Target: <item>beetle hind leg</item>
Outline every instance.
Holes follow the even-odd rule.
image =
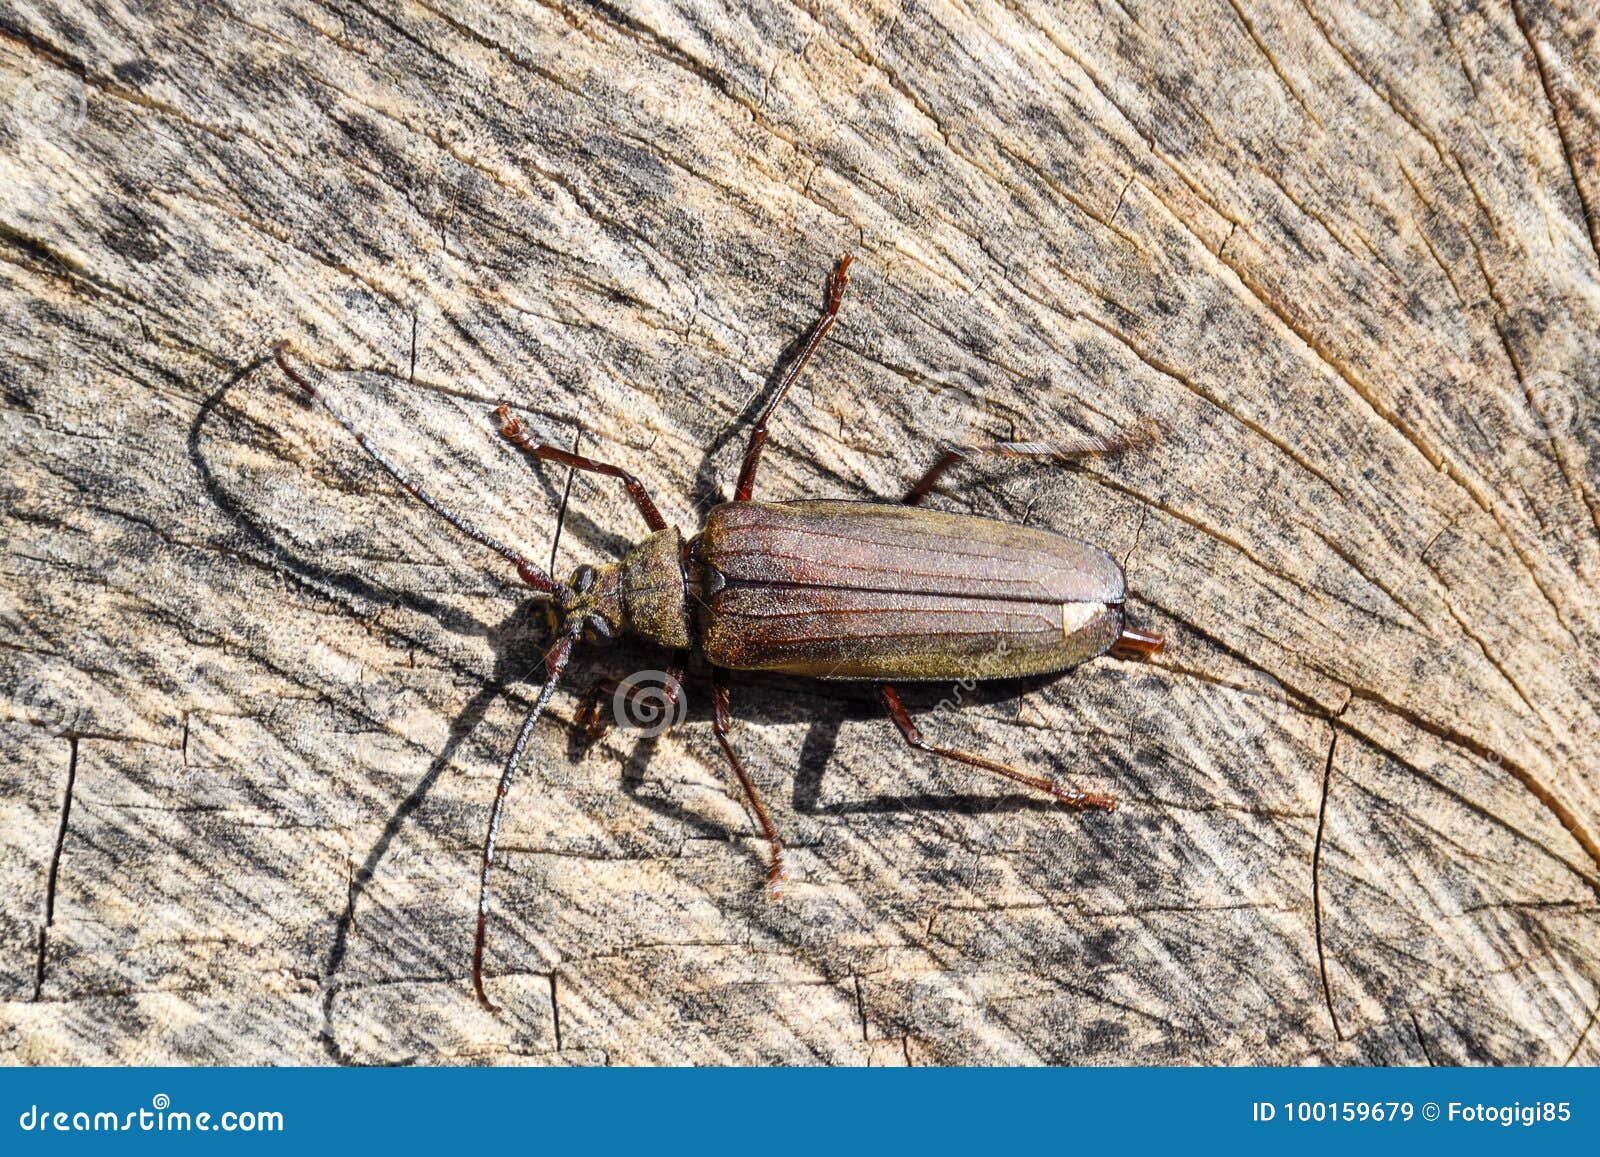
[[[980,457],[1041,458],[1069,461],[1098,456],[1111,456],[1143,448],[1157,441],[1161,428],[1155,421],[1146,421],[1127,433],[1105,437],[1080,437],[1034,442],[1000,442],[949,447],[900,500],[907,505],[917,505],[932,491],[944,474],[958,464]]]
[[[889,715],[911,747],[989,771],[1047,795],[1073,808],[1112,811],[1116,806],[1116,797],[1102,794],[1067,791],[1044,777],[1027,774],[1009,766],[968,752],[936,746],[926,741],[905,708],[893,686],[887,683],[878,685],[879,696]]]

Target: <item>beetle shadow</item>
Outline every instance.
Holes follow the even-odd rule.
[[[549,640],[541,600],[523,599],[498,623],[485,623],[442,602],[412,592],[388,588],[359,575],[328,567],[303,557],[286,545],[229,490],[204,451],[203,436],[208,425],[225,413],[228,394],[271,360],[266,355],[238,369],[204,400],[187,433],[187,452],[207,497],[250,545],[266,554],[265,563],[313,590],[381,604],[402,606],[428,616],[454,633],[485,638],[494,657],[491,675],[449,723],[445,745],[432,757],[426,770],[391,813],[352,877],[320,979],[323,987],[321,1042],[330,1060],[342,1064],[355,1063],[341,1048],[333,1033],[333,1006],[341,987],[335,981],[346,960],[358,908],[381,863],[402,828],[425,803],[433,787],[498,698],[514,686],[542,673],[544,647]],[[383,729],[383,722],[350,705],[343,706],[374,729]],[[314,404],[295,395],[304,406]]]
[[[869,684],[841,684],[840,709],[815,720],[808,729],[795,768],[791,805],[798,814],[813,816],[865,815],[899,813],[942,813],[968,815],[1055,810],[1060,803],[1034,793],[1012,791],[996,796],[993,789],[1001,782],[993,775],[934,754],[910,749]],[[989,791],[944,793],[922,792],[822,803],[822,791],[827,769],[834,756],[841,726],[844,722],[877,722],[893,745],[906,748],[935,766],[953,767],[971,776],[975,786],[988,786]],[[1043,689],[1061,677],[1055,674],[972,684],[896,684],[896,689],[909,715],[921,724],[948,709],[1019,703],[1024,695]],[[1004,761],[1004,753],[976,752]],[[1050,768],[1021,769],[1048,772]]]
[[[372,602],[399,605],[431,618],[456,634],[486,637],[492,628],[458,609],[422,594],[389,588],[351,572],[332,569],[304,557],[289,548],[234,495],[228,491],[214,469],[201,443],[206,427],[224,413],[224,403],[231,392],[272,360],[265,354],[237,370],[204,400],[190,426],[187,438],[187,455],[208,498],[249,544],[266,552],[268,564],[311,588]],[[296,394],[293,400],[309,409],[316,404]],[[232,430],[226,435],[236,441],[240,435]]]
[[[542,606],[527,600],[487,633],[496,658],[493,673],[449,724],[445,744],[431,760],[429,766],[389,816],[378,837],[351,878],[344,907],[336,925],[334,939],[323,970],[320,1041],[332,1061],[344,1065],[358,1063],[344,1053],[333,1031],[333,1008],[342,987],[335,980],[345,962],[360,903],[392,843],[409,820],[426,801],[437,780],[453,762],[457,752],[483,720],[492,704],[512,687],[543,666],[537,624],[543,624]]]

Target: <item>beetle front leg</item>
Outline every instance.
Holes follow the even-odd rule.
[[[668,525],[647,491],[635,476],[620,467],[588,458],[542,443],[535,443],[528,436],[519,419],[510,413],[509,406],[502,403],[495,412],[501,423],[500,434],[534,459],[555,461],[574,469],[599,474],[620,480],[652,532],[664,530]]]
[[[771,850],[771,861],[767,875],[769,888],[776,897],[783,874],[783,845],[764,802],[730,743],[728,735],[731,724],[728,690],[722,669],[713,669],[713,729],[723,751],[743,789]]]
[[[1085,809],[1115,810],[1117,800],[1112,796],[1063,790],[1047,778],[1027,774],[1011,767],[967,752],[932,745],[923,738],[892,685],[884,683],[877,686],[879,696],[889,715],[911,747],[958,761],[999,775],[1048,795],[1069,806]]]
[[[1146,447],[1155,441],[1158,428],[1155,423],[1146,423],[1127,434],[1104,437],[1087,437],[1035,442],[996,442],[991,444],[956,446],[946,450],[902,498],[902,504],[917,505],[932,491],[942,476],[957,464],[979,457],[1044,458],[1068,461],[1095,456],[1108,456]]]

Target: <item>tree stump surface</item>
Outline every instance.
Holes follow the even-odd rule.
[[[1078,4],[855,0],[844,3],[349,3],[7,2],[0,9],[0,293],[5,464],[0,727],[0,1056],[10,1063],[1600,1063],[1600,46],[1592,7],[1574,2]],[[1115,815],[1077,815],[909,749],[863,691],[846,685],[736,677],[734,737],[792,849],[788,895],[762,894],[763,845],[714,744],[704,672],[691,675],[685,724],[655,738],[617,728],[587,751],[571,737],[577,697],[594,679],[661,669],[668,657],[636,644],[581,650],[511,796],[489,941],[491,1016],[467,989],[478,852],[504,754],[539,683],[546,624],[506,566],[412,503],[266,356],[287,337],[378,442],[491,532],[546,558],[567,474],[530,466],[496,436],[492,408],[508,400],[535,436],[626,465],[687,534],[730,489],[749,424],[845,249],[860,258],[839,323],[775,420],[758,498],[899,496],[946,442],[1112,432],[1154,418],[1169,432],[1150,452],[1076,469],[1002,462],[953,473],[931,502],[1100,542],[1127,566],[1133,622],[1169,635],[1153,662],[1096,661],[1040,687],[928,686],[906,696],[924,734],[1121,798]],[[614,482],[581,475],[573,484],[558,570],[617,557],[644,529]]]

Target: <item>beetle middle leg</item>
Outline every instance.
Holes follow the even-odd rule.
[[[1085,809],[1115,810],[1116,797],[1100,794],[1065,791],[1047,778],[1027,774],[1009,766],[968,752],[933,745],[925,740],[901,701],[895,688],[886,682],[876,685],[879,696],[889,715],[911,747],[989,771],[1048,795],[1069,806]]]
[[[765,804],[728,738],[731,722],[725,672],[721,669],[713,669],[713,729],[723,751],[743,789],[771,850],[771,862],[767,874],[769,887],[775,894],[783,877],[783,845]]]
[[[500,434],[534,459],[554,461],[578,470],[599,474],[620,480],[652,532],[666,530],[666,522],[643,485],[634,475],[620,467],[581,456],[544,443],[535,443],[528,436],[519,419],[510,413],[509,406],[502,404],[495,412],[501,423]]]
[[[807,334],[799,351],[786,371],[771,399],[761,413],[752,431],[736,486],[734,502],[749,501],[764,445],[768,437],[768,422],[794,382],[804,369],[834,322],[849,280],[848,269],[855,258],[846,252],[839,260],[828,279],[824,309]]]

